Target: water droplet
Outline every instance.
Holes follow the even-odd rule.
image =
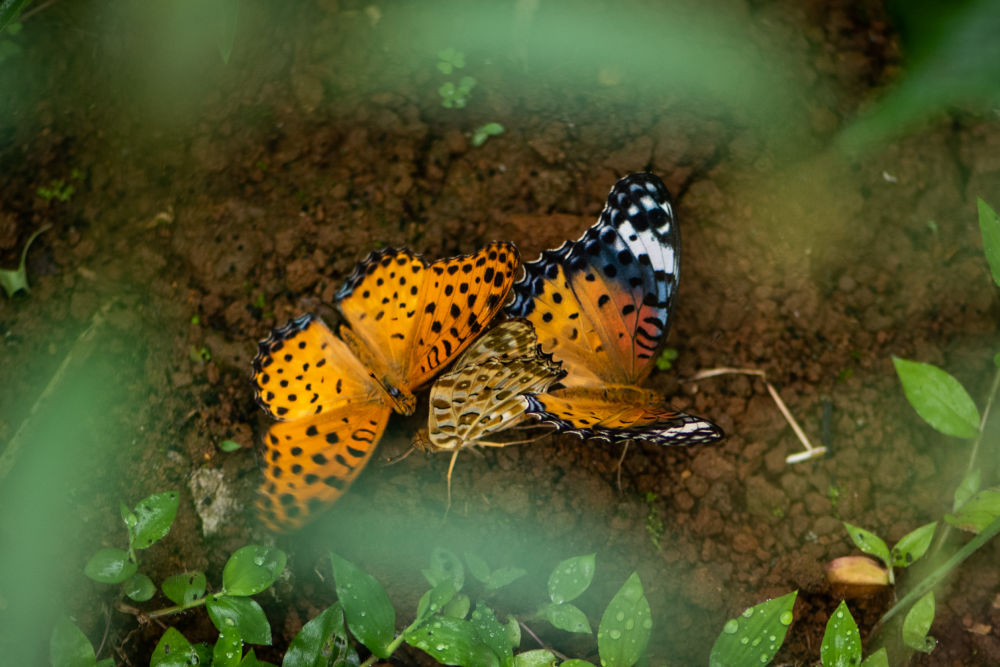
[[[726,622],[722,632],[729,634],[735,634],[739,629],[739,622],[735,619],[731,619]]]
[[[609,635],[611,638],[616,640],[621,638],[621,633],[618,629],[613,629],[609,631]]]
[[[753,614],[753,608],[747,608],[741,615],[747,618],[751,617]]]
[[[769,637],[769,641],[772,642],[776,641],[776,636],[774,635],[770,635]]]
[[[258,566],[263,566],[265,558],[261,555],[257,555],[253,560],[254,564]]]
[[[227,617],[225,620],[226,625],[231,627],[235,626],[235,622],[234,619]]]
[[[740,641],[741,645],[745,645],[749,644],[749,638],[745,636],[740,639]]]
[[[790,625],[793,619],[793,613],[790,611],[783,611],[779,618],[780,622],[785,625]]]
[[[436,648],[438,651],[444,651],[447,647],[447,645],[443,644],[438,644],[437,643]]]
[[[752,642],[752,647],[756,647],[761,643],[762,639],[761,637],[756,637]]]
[[[625,617],[624,612],[620,611],[616,613],[615,618],[618,622],[622,622],[623,621]]]
[[[652,628],[653,624],[650,618],[645,618],[642,623],[642,627],[647,630]]]
[[[760,660],[761,664],[767,664],[770,660],[769,656],[765,654],[760,655]]]
[[[634,619],[629,618],[625,625],[626,630],[631,630],[635,627]]]

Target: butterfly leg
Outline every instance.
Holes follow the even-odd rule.
[[[450,510],[451,502],[451,485],[452,475],[457,458],[458,455],[461,450],[460,448],[456,448],[451,457],[446,479],[447,481],[447,499],[446,514]]]

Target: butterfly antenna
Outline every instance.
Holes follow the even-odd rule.
[[[414,452],[418,447],[415,445],[411,445],[408,450],[401,455],[396,457],[386,457],[384,465],[387,466],[396,464],[404,460]]]

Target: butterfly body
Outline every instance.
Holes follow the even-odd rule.
[[[277,329],[260,346],[253,364],[257,401],[276,421],[265,437],[265,479],[258,505],[263,521],[275,531],[298,527],[342,495],[367,463],[393,411],[412,415],[416,401],[412,393],[461,353],[501,309],[520,261],[513,245],[495,242],[476,253],[429,263],[407,250],[387,248],[373,253],[360,263],[337,295],[338,306],[346,321],[338,337],[315,315],[304,315]]]
[[[538,260],[525,264],[525,276],[514,286],[515,300],[508,308],[510,316],[527,318],[535,328],[542,349],[562,363],[567,375],[560,381],[564,388],[528,397],[529,413],[567,433],[613,441],[644,439],[663,444],[695,444],[721,438],[721,430],[709,422],[670,409],[657,395],[636,386],[650,374],[656,355],[665,342],[676,297],[680,266],[680,235],[667,189],[653,174],[631,174],[614,185],[597,223],[586,231],[580,239],[564,243],[560,248],[543,252]]]

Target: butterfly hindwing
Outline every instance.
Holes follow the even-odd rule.
[[[484,335],[461,357],[452,371],[439,377],[431,389],[428,439],[432,448],[452,450],[474,445],[489,435],[517,425],[524,416],[526,405],[522,393],[545,391],[564,374],[558,365],[547,355],[540,352],[530,324],[523,320],[514,320],[499,324]]]
[[[265,437],[265,480],[257,503],[260,515],[269,528],[279,531],[299,528],[319,512],[335,502],[347,489],[367,463],[387,424],[392,409],[379,399],[355,403],[291,422],[279,422],[272,425]]]
[[[612,443],[637,440],[659,445],[694,445],[711,443],[723,437],[722,430],[707,420],[675,410],[662,403],[654,393],[634,387],[615,387],[601,389],[569,388],[526,396],[527,412],[543,422],[553,424],[561,432],[573,434],[583,438],[601,439]]]

